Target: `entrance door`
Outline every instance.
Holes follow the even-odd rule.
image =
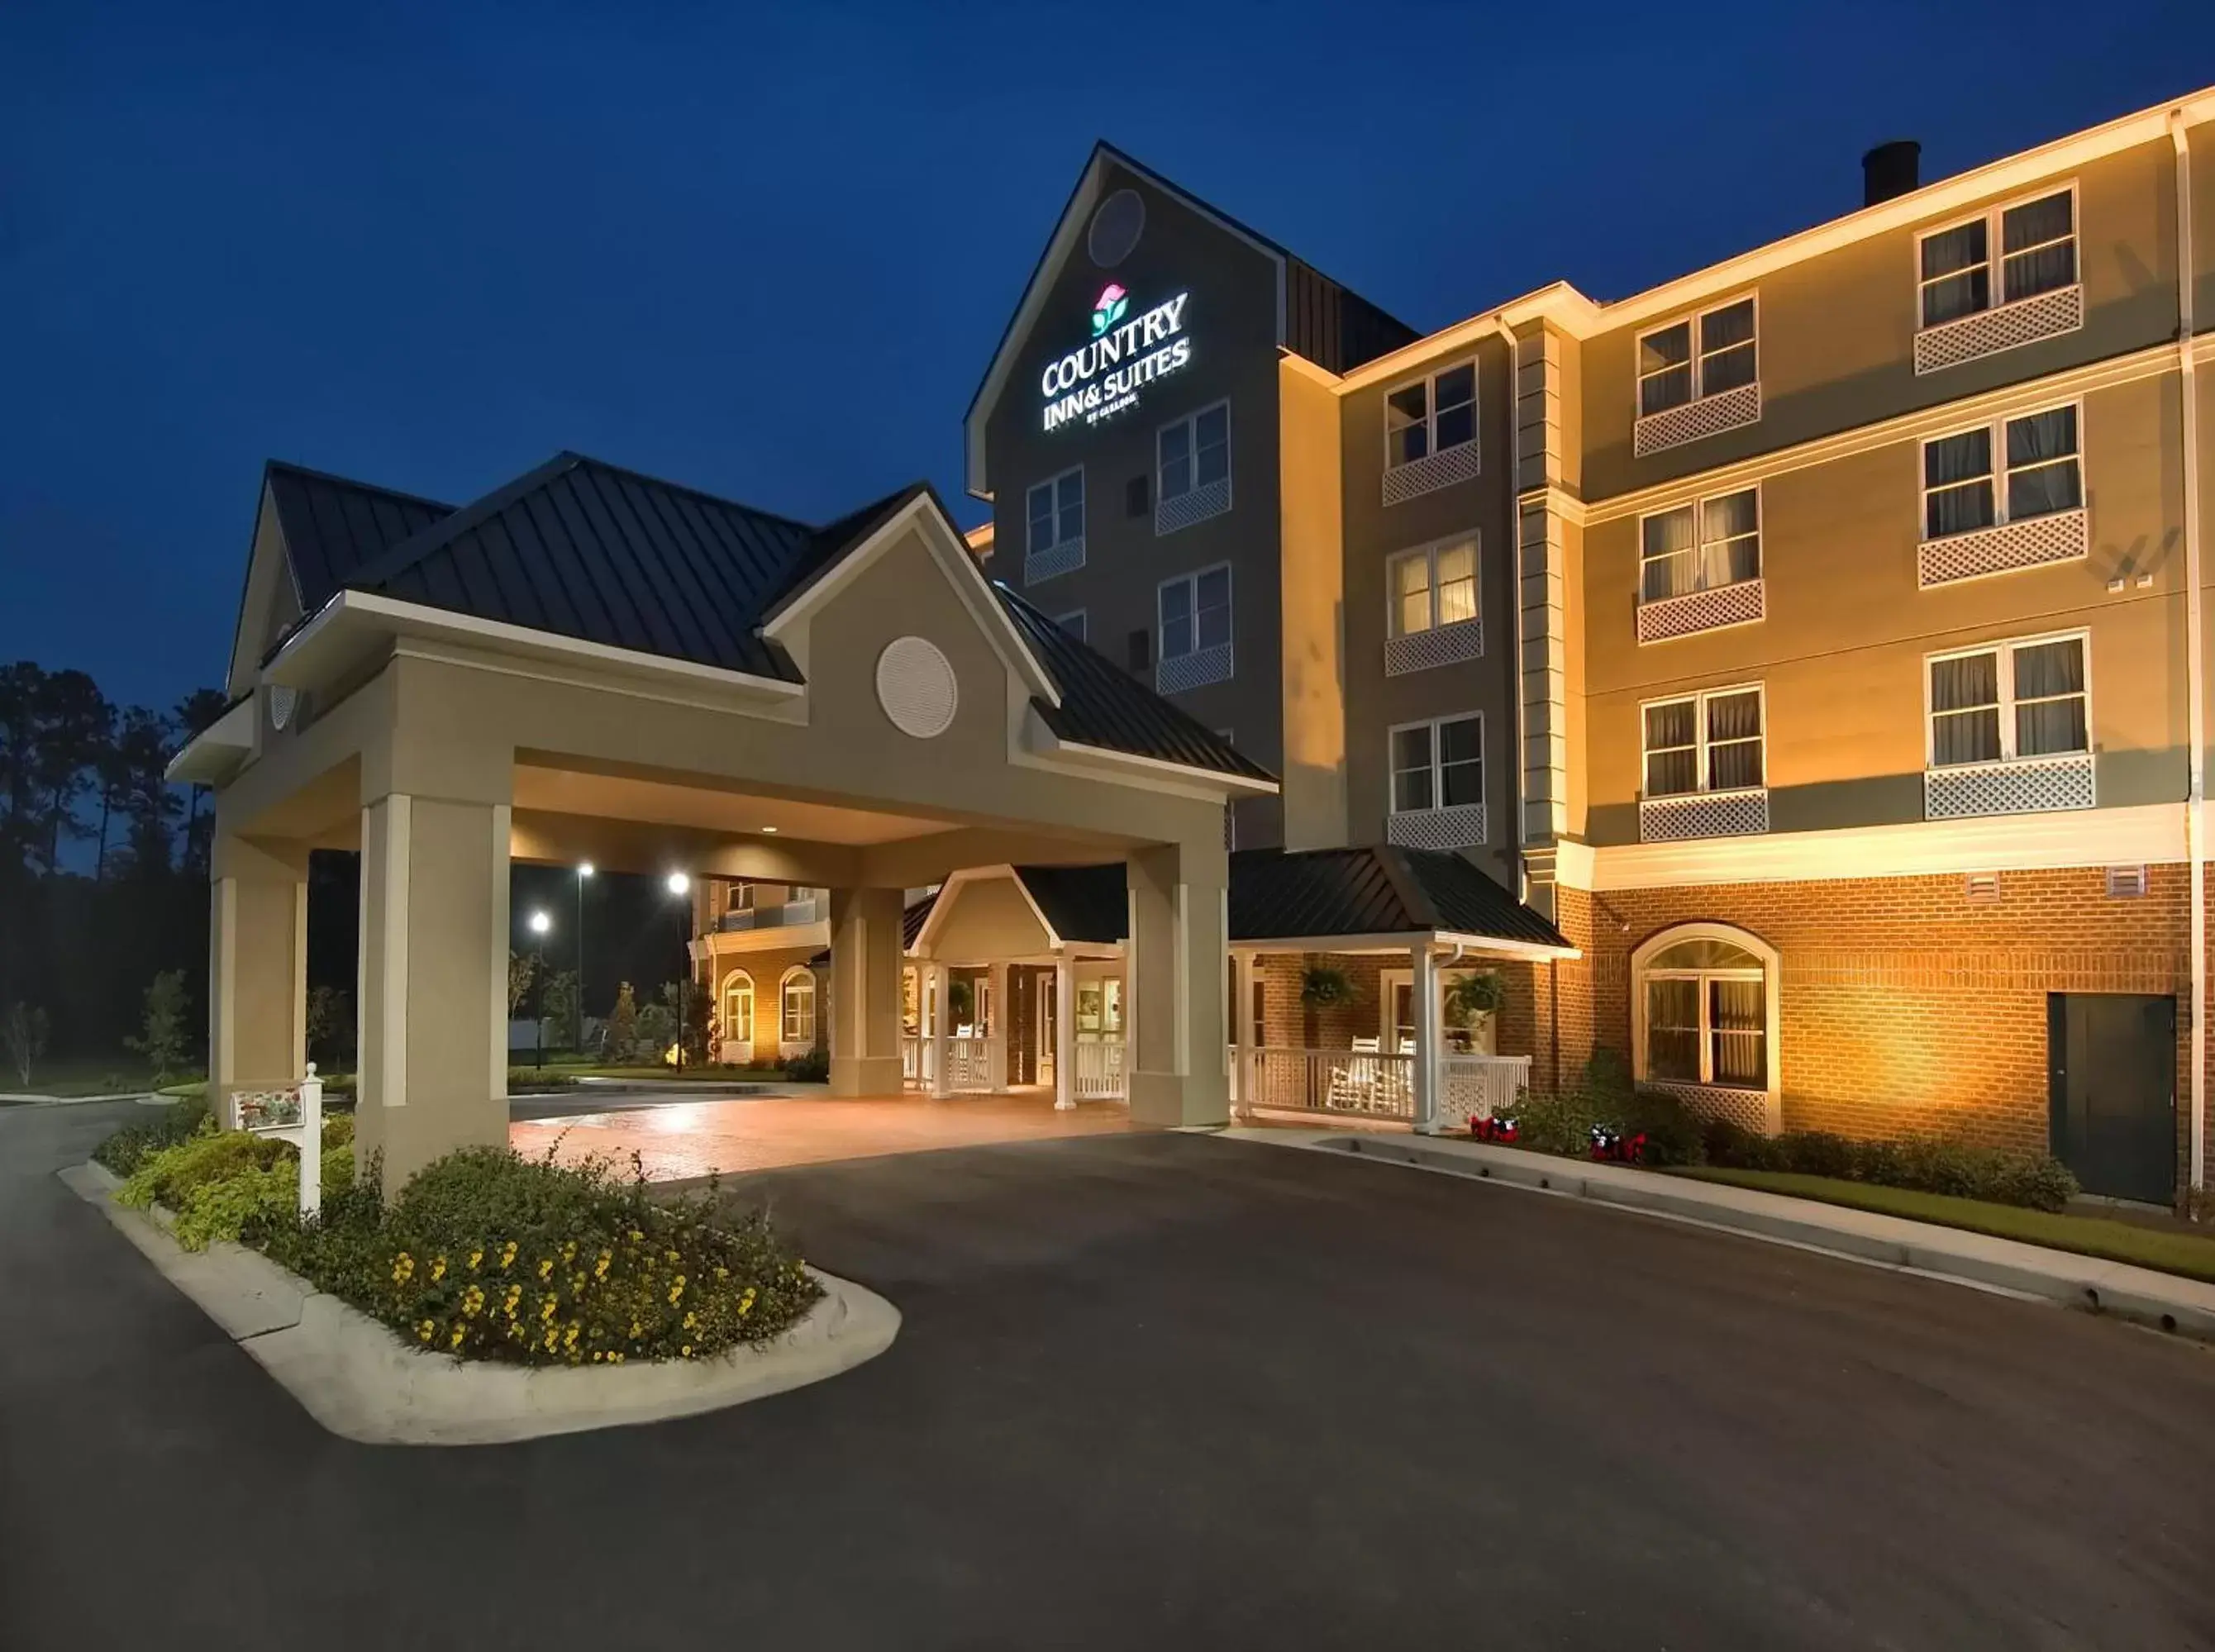
[[[2175,998],[2171,996],[2052,993],[2049,995],[2049,1097],[2051,1147],[2088,1193],[2166,1205],[2174,1198],[2177,1145],[2175,1110],[2176,1030]]]

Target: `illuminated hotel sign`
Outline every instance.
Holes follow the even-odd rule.
[[[1183,333],[1183,315],[1189,294],[1184,292],[1128,320],[1129,298],[1126,289],[1112,281],[1101,292],[1091,316],[1092,341],[1051,363],[1042,373],[1043,428],[1048,432],[1076,421],[1090,425],[1137,404],[1140,388],[1183,367],[1191,360],[1191,341]]]

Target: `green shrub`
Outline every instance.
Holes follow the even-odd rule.
[[[376,1198],[373,1178],[327,1203],[317,1221],[258,1224],[255,1234],[273,1256],[420,1345],[463,1356],[536,1365],[621,1362],[628,1359],[697,1358],[780,1333],[798,1320],[821,1293],[799,1262],[785,1254],[762,1217],[727,1218],[706,1197],[666,1201],[649,1197],[642,1179],[617,1177],[604,1162],[575,1167],[524,1159],[505,1149],[465,1149],[426,1166],[389,1205]]]
[[[557,1069],[521,1066],[508,1069],[507,1083],[510,1091],[524,1089],[537,1090],[564,1090],[576,1087],[579,1081],[575,1075],[561,1072]]]
[[[196,1097],[175,1102],[149,1120],[124,1127],[111,1133],[93,1151],[94,1160],[120,1176],[128,1177],[147,1155],[185,1140],[199,1132],[211,1116],[206,1100]]]
[[[1581,1158],[1590,1152],[1592,1130],[1598,1119],[1589,1097],[1581,1089],[1557,1094],[1530,1093],[1519,1102],[1514,1113],[1518,1130],[1517,1145],[1538,1151]]]
[[[2078,1189],[2072,1174],[2051,1155],[1985,1147],[1936,1137],[1861,1142],[1824,1132],[1796,1131],[1770,1139],[1717,1121],[1705,1127],[1705,1149],[1709,1162],[1733,1168],[1786,1172],[1859,1182],[2049,1211],[2060,1211]]]
[[[256,1224],[273,1215],[297,1219],[299,1194],[299,1152],[291,1143],[239,1131],[216,1133],[210,1129],[143,1157],[114,1197],[127,1207],[142,1208],[158,1203],[175,1213],[174,1234],[184,1249],[199,1251],[215,1240],[238,1241]],[[321,1157],[323,1193],[344,1190],[353,1181],[354,1121],[349,1115],[325,1120]]]
[[[1706,1157],[1702,1121],[1694,1116],[1679,1098],[1666,1091],[1647,1090],[1635,1092],[1622,1117],[1620,1125],[1628,1134],[1644,1134],[1646,1141],[1642,1162],[1655,1166],[1678,1166],[1702,1164]]]
[[[787,1060],[782,1065],[784,1076],[792,1083],[827,1083],[829,1077],[829,1059],[826,1051],[814,1050]]]

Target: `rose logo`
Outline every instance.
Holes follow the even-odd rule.
[[[1092,315],[1092,332],[1095,338],[1101,336],[1122,319],[1128,308],[1127,292],[1120,285],[1110,282],[1100,293]]]

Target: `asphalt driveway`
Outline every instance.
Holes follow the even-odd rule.
[[[812,1261],[886,1293],[907,1317],[890,1354],[832,1382],[704,1418],[528,1444],[450,1452],[359,1447],[328,1436],[52,1174],[127,1108],[0,1112],[0,1646],[831,1648],[2194,1646],[2215,1631],[2215,1353],[2126,1326],[1696,1229],[1383,1165],[1170,1133],[1044,1141],[776,1170],[740,1186],[770,1198]]]

